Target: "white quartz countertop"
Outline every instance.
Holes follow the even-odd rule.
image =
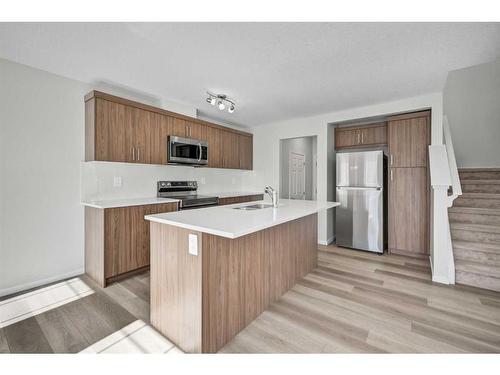
[[[277,208],[272,207],[255,210],[238,210],[233,208],[236,207],[262,203],[270,204],[268,201],[251,202],[229,205],[212,207],[151,215],[146,215],[144,219],[159,223],[171,225],[233,239],[309,215],[320,211],[338,206],[338,202],[317,201],[303,200],[287,200],[281,199]]]
[[[132,206],[143,205],[158,204],[176,202],[180,201],[177,199],[162,198],[152,197],[147,197],[143,198],[130,198],[124,199],[102,200],[93,200],[83,201],[82,205],[97,208],[111,208]],[[264,192],[252,192],[244,191],[242,192],[226,192],[204,193],[199,193],[200,195],[211,196],[216,196],[220,198],[237,197],[241,196],[260,195]]]
[[[177,199],[161,198],[153,197],[145,198],[116,199],[112,200],[96,200],[84,201],[81,203],[85,206],[104,209],[110,208],[133,206],[146,205],[168,203],[176,203],[180,201]]]

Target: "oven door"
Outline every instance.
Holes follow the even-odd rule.
[[[168,153],[167,157],[168,163],[177,164],[181,163],[184,164],[205,165],[208,161],[208,146],[206,142],[197,139],[185,138],[174,136],[168,136]]]

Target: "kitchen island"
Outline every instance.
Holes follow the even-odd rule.
[[[187,353],[211,353],[219,350],[269,306],[294,285],[297,281],[317,266],[317,212],[339,206],[336,202],[281,200],[276,209],[263,201],[151,215],[144,217],[150,222],[151,245],[151,324]],[[249,209],[239,209],[241,206],[268,205],[263,208]]]

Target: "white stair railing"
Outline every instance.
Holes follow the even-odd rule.
[[[462,190],[458,171],[450,129],[448,121],[446,116],[443,116],[443,136],[444,142],[446,149],[449,167],[449,171],[451,180],[452,193],[449,197],[448,207],[452,206],[454,201],[458,196],[462,195]]]
[[[432,199],[431,252],[430,258],[432,270],[432,277],[433,281],[447,284],[455,284],[455,269],[452,242],[448,214],[448,208],[452,206],[454,199],[461,195],[462,193],[449,125],[445,115],[443,118],[443,145],[433,145],[429,146],[429,158],[430,174],[432,190]],[[448,192],[451,186],[452,192],[450,196]]]
[[[449,201],[448,190],[451,185],[451,180],[447,153],[445,145],[431,145],[429,148],[429,157],[430,175],[432,191],[431,234],[431,251],[430,260],[432,272],[432,280],[440,283],[451,284],[455,284],[455,273],[451,235],[449,224],[448,211]]]

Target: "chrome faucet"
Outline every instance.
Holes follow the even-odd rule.
[[[269,195],[272,201],[273,208],[274,207],[278,207],[278,200],[277,191],[273,188],[270,186],[266,186],[265,189],[265,193]]]

